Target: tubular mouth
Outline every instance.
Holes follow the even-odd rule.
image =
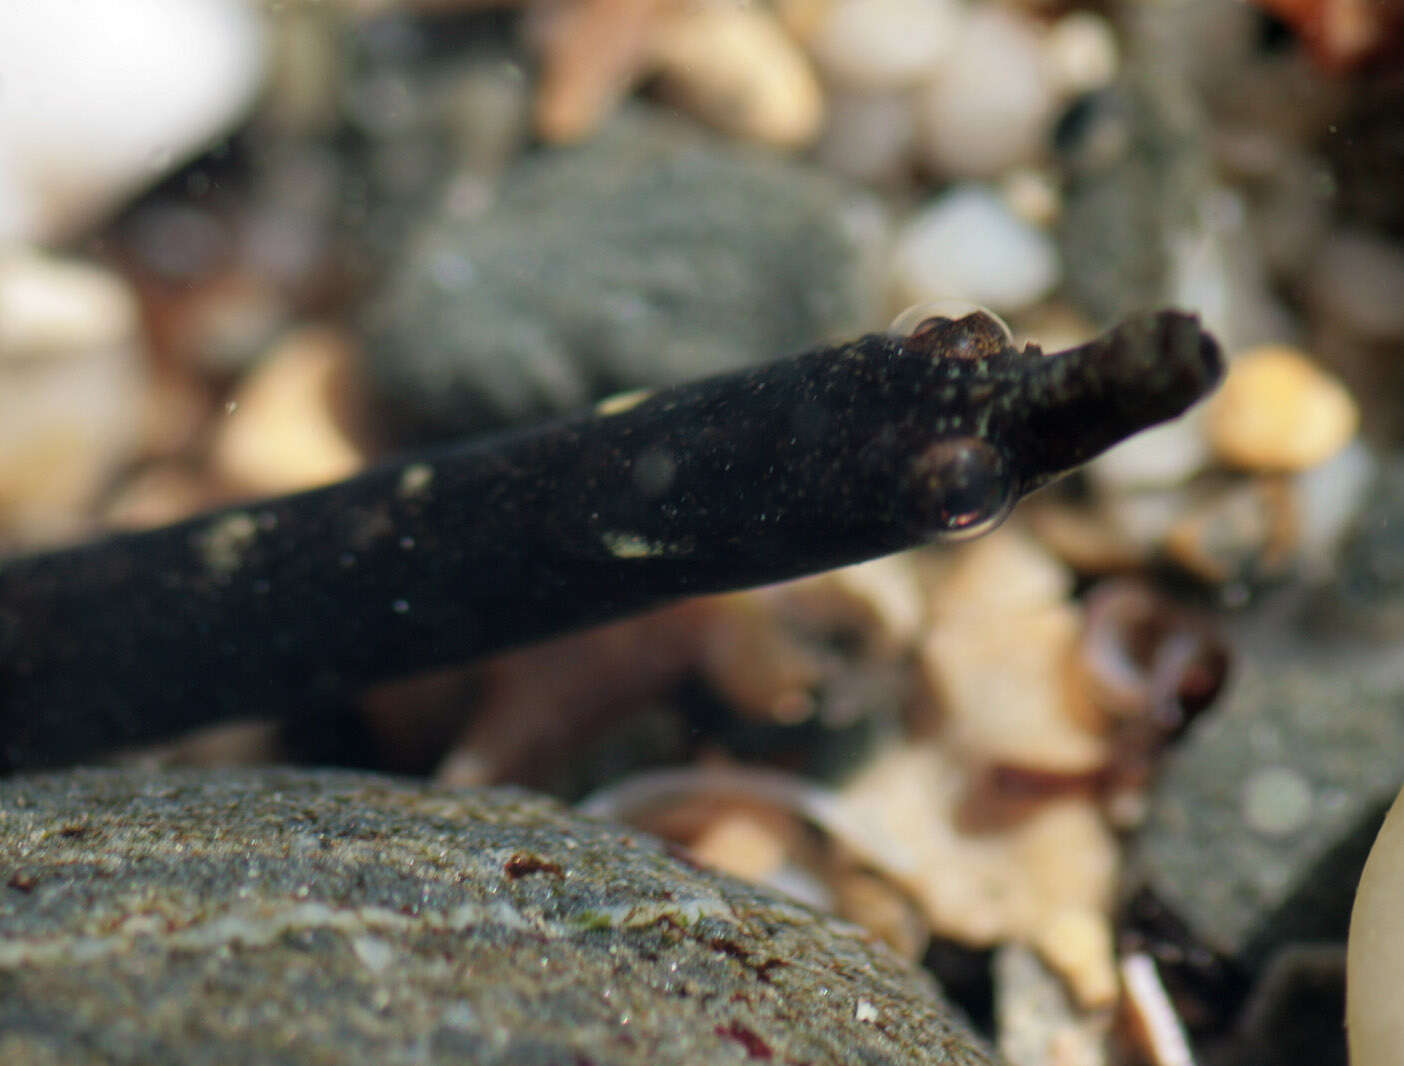
[[[1029,368],[1017,404],[1011,409],[1006,438],[1030,476],[1024,479],[1027,491],[1081,465],[1134,433],[1179,416],[1210,392],[1223,377],[1224,366],[1219,344],[1200,327],[1197,315],[1168,311],[1135,315],[1090,342],[1049,356]]]

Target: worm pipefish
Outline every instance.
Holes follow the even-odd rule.
[[[174,525],[0,563],[0,751],[9,767],[53,764],[232,717],[291,715],[312,704],[346,698],[364,686],[639,611],[677,597],[767,583],[993,527],[1025,495],[1143,428],[1178,415],[1208,391],[1222,374],[1218,348],[1190,315],[1165,312],[1136,317],[1087,344],[1053,355],[1012,348],[1000,326],[984,314],[929,319],[908,336],[873,334],[746,371],[613,401],[573,417],[399,459],[329,487],[199,516]]]

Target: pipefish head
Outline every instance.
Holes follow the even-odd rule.
[[[919,356],[931,370],[936,401],[924,430],[930,435],[915,450],[910,465],[910,486],[929,536],[943,539],[980,534],[1002,521],[1019,498],[1078,467],[1132,434],[1181,414],[1214,387],[1223,373],[1219,347],[1200,327],[1194,316],[1173,311],[1138,315],[1088,343],[1048,356],[1035,345],[1014,349],[1001,322],[980,311],[957,319],[933,318],[922,323],[902,342],[903,356]]]

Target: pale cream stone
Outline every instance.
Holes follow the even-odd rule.
[[[1054,969],[1065,975],[1078,1004],[1085,1009],[1107,1008],[1115,1004],[1119,991],[1112,931],[1106,915],[1096,910],[1081,908],[1069,908],[1056,914],[1035,936],[1034,942],[1038,950]]]
[[[1052,78],[1062,93],[1073,96],[1107,86],[1116,76],[1120,63],[1119,48],[1113,28],[1104,16],[1093,11],[1079,10],[1060,17],[1050,29],[1044,43]]]
[[[991,178],[1012,166],[1030,163],[1045,149],[1060,97],[1042,43],[1032,22],[1001,4],[978,5],[968,17],[956,46],[945,62],[938,65],[919,92],[919,140],[928,166],[940,177]]]
[[[1116,883],[1117,845],[1093,803],[1083,796],[1051,798],[1011,827],[995,832],[962,831],[957,813],[970,788],[970,770],[935,743],[897,745],[879,754],[843,788],[844,809],[877,838],[895,841],[886,847],[898,849],[883,871],[916,898],[935,933],[975,947],[1012,939],[1037,946],[1043,930],[1067,913],[1097,915],[1107,922]],[[1113,964],[1109,956],[1090,965],[1097,970]],[[1069,959],[1047,958],[1058,969]],[[1078,971],[1060,971],[1065,978],[1076,980]],[[1110,952],[1110,932],[1103,941]]]
[[[922,663],[941,715],[944,736],[953,749],[974,766],[1004,766],[1069,775],[1090,774],[1105,766],[1111,756],[1108,739],[1080,724],[1097,718],[1077,706],[1087,699],[1072,668],[1082,627],[1081,610],[1069,603],[1017,612],[984,626],[959,618],[934,627],[922,650]]]
[[[724,5],[690,8],[664,18],[652,43],[665,94],[709,124],[733,135],[780,148],[802,148],[816,139],[824,119],[824,96],[808,60],[774,15],[762,8]]]
[[[342,423],[349,382],[354,379],[350,351],[343,337],[335,330],[313,327],[294,333],[275,348],[232,396],[216,435],[211,457],[216,471],[241,487],[263,493],[294,491],[339,480],[359,470],[365,457]]]
[[[690,844],[691,850],[700,861],[730,874],[756,882],[765,882],[777,874],[786,862],[788,848],[787,835],[783,826],[777,824],[783,816],[763,817],[754,812],[739,808],[732,808],[719,813]]]
[[[19,250],[0,256],[0,537],[27,545],[72,536],[86,524],[88,508],[116,469],[133,458],[141,440],[146,376],[141,360],[135,297],[118,278],[95,266]]]
[[[1269,345],[1245,352],[1232,363],[1226,381],[1212,401],[1208,413],[1209,440],[1220,459],[1231,465],[1265,471],[1301,471],[1325,462],[1348,445],[1358,429],[1359,411],[1351,396],[1341,383],[1318,367],[1308,355],[1287,346]]]
[[[1017,524],[1011,523],[987,536],[952,549],[931,590],[932,610],[939,622],[976,624],[976,619],[998,618],[1060,604],[1071,594],[1074,583],[1073,573]]]
[[[963,4],[948,0],[836,0],[815,26],[809,44],[815,59],[828,78],[845,87],[868,90],[905,88],[930,76],[950,50],[957,45],[964,16]]]

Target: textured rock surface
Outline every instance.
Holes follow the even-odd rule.
[[[372,376],[394,407],[437,432],[477,429],[569,410],[614,391],[667,384],[782,357],[859,325],[859,243],[844,222],[849,208],[874,210],[871,202],[813,171],[763,154],[738,152],[677,122],[640,110],[614,121],[586,145],[542,152],[512,168],[491,211],[466,215],[451,199],[440,213],[425,220],[369,317],[367,351]]]
[[[213,775],[86,771],[3,782],[0,792],[0,1060],[8,1062],[453,1062],[530,1064],[729,1063],[989,1064],[991,1060],[952,1018],[930,983],[840,923],[670,856],[658,842],[575,817],[549,801],[509,792],[453,793],[370,776],[272,770]]]

